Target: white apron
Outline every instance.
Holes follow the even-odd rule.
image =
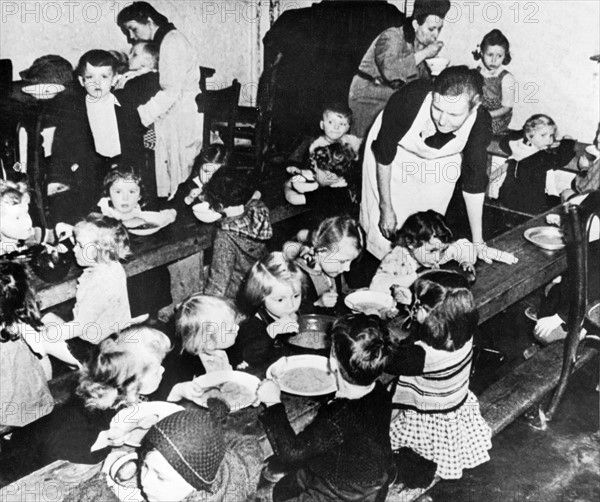
[[[432,133],[436,130],[430,116],[432,93],[428,93],[410,129],[399,142],[396,155],[392,163],[391,181],[390,185],[393,209],[396,215],[398,228],[402,226],[407,217],[417,212],[432,209],[442,214],[446,212],[457,181],[461,173],[462,153],[477,116],[477,110],[473,110],[463,125],[454,133],[455,137],[440,149],[432,148],[426,145],[421,135],[423,131]],[[377,165],[372,149],[372,144],[379,134],[383,113],[382,111],[375,121],[367,137],[364,155],[362,185],[362,196],[360,212],[360,222],[367,235],[367,250],[380,260],[391,251],[392,245],[379,231],[379,194],[377,186]]]

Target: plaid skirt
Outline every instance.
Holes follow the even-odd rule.
[[[458,479],[462,477],[463,469],[476,467],[490,459],[488,451],[491,447],[491,430],[481,415],[478,401],[475,395],[469,391],[466,401],[459,409],[445,413],[421,413],[414,410],[402,410],[392,422],[390,428],[391,445],[394,450],[404,447],[408,447],[426,459],[436,462],[437,466],[436,475],[443,479]]]

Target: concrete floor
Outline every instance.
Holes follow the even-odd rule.
[[[600,443],[598,434],[599,426],[598,366],[598,356],[594,360],[575,373],[554,419],[545,431],[536,430],[530,427],[525,417],[521,417],[494,438],[490,462],[465,473],[464,477],[456,482],[441,482],[425,495],[435,502],[581,502],[600,500]]]

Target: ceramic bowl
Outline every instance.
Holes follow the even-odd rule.
[[[194,216],[200,221],[206,223],[213,223],[221,218],[221,214],[217,212],[212,210],[207,202],[203,202],[193,206],[192,209]]]
[[[430,69],[432,75],[436,76],[440,74],[450,64],[450,60],[446,58],[440,57],[433,58],[427,59],[426,58],[426,62]]]

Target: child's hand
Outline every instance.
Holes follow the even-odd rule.
[[[429,45],[424,48],[423,51],[425,54],[425,58],[427,59],[436,57],[444,46],[444,43],[440,41],[436,41]]]
[[[288,317],[281,318],[275,321],[267,326],[267,332],[271,338],[275,338],[277,335],[285,333],[296,333],[299,329],[299,325],[297,321],[297,314],[293,314]]]
[[[337,305],[338,294],[335,290],[331,290],[324,293],[313,305],[318,306],[329,308],[335,307],[336,303]]]
[[[395,284],[391,288],[392,295],[396,303],[400,303],[406,305],[410,305],[412,302],[412,295],[410,289],[406,287]]]
[[[281,402],[281,391],[279,386],[274,380],[268,379],[264,379],[259,385],[257,389],[257,400],[264,404],[268,407]]]
[[[301,174],[301,171],[299,167],[295,166],[288,166],[286,169],[287,172],[292,175],[296,175]]]
[[[556,214],[550,214],[546,216],[546,223],[549,225],[561,226],[561,219],[560,215]]]
[[[195,200],[199,198],[202,192],[203,191],[199,188],[195,188],[191,190],[190,191],[188,195],[185,199],[184,198],[186,204],[188,205],[192,204]]]
[[[232,370],[232,366],[229,362],[226,352],[223,350],[215,350],[210,353],[203,352],[198,355],[207,373],[217,371]]]

